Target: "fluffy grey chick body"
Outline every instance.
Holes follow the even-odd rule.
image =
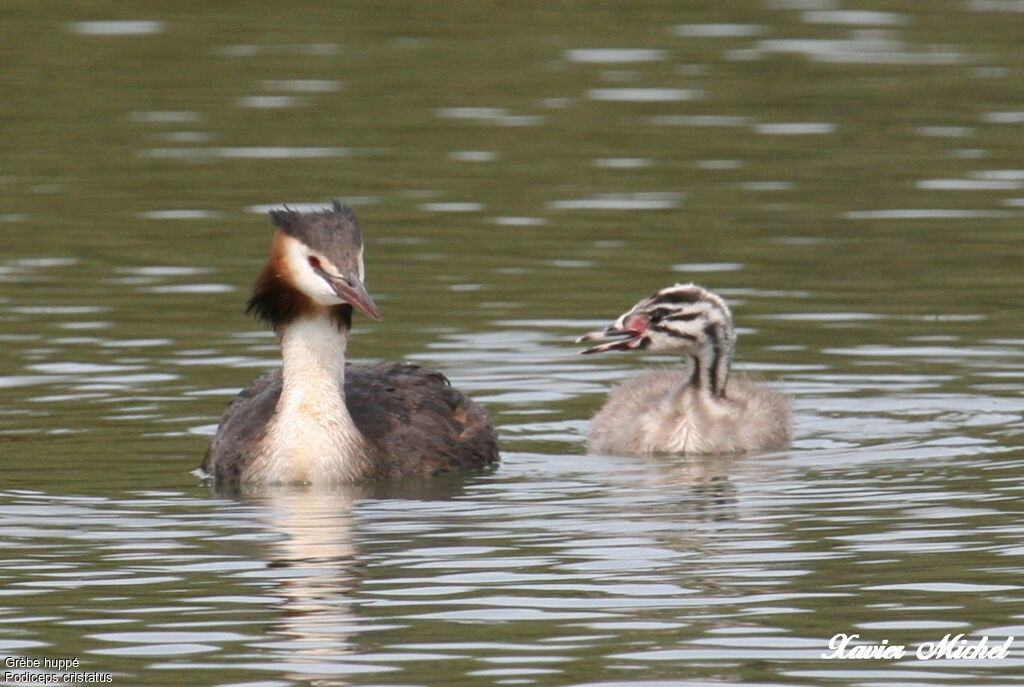
[[[608,327],[582,336],[579,341],[611,340],[581,351],[585,353],[637,350],[681,353],[685,362],[681,368],[652,370],[617,385],[591,422],[587,448],[594,453],[641,455],[664,453],[736,453],[781,448],[789,444],[792,435],[789,399],[753,380],[732,376],[731,368],[736,336],[729,307],[720,297],[694,284],[676,284],[640,301]]]

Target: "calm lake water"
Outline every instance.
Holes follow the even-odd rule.
[[[1024,670],[1024,332],[1020,316],[1024,295],[1024,4],[1019,0],[829,0],[293,3],[37,2],[5,5],[0,23],[0,139],[0,657],[40,659],[79,659],[72,672],[108,675],[112,685],[380,686],[955,685],[1017,685]],[[417,486],[349,490],[277,489],[239,500],[216,496],[193,476],[227,399],[278,360],[275,340],[242,310],[270,240],[269,206],[319,207],[337,196],[357,209],[366,235],[369,284],[386,320],[359,319],[349,353],[358,360],[407,359],[438,368],[490,408],[503,436],[503,463],[496,472]],[[738,367],[793,395],[797,437],[790,451],[751,456],[630,458],[584,454],[585,427],[611,385],[633,371],[673,360],[623,355],[579,358],[572,338],[614,317],[639,298],[675,281],[698,281],[729,299],[740,328]],[[1016,637],[1004,659],[917,661],[915,648],[950,634],[995,645]],[[902,660],[823,660],[837,632],[908,648]]]

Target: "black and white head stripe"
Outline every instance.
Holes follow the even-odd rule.
[[[725,301],[715,294],[700,286],[691,284],[677,284],[663,289],[644,301],[653,313],[660,311],[663,318],[669,320],[691,320],[704,316],[712,320],[728,322],[731,327],[732,317],[731,312]]]
[[[736,338],[730,309],[723,299],[696,284],[677,284],[661,290],[640,302],[616,321],[616,326],[623,329],[636,328],[642,322],[646,330],[646,348],[655,351],[681,350],[687,352],[693,360],[695,382],[716,396],[722,395],[728,378]]]
[[[731,366],[736,336],[729,307],[720,297],[695,284],[674,284],[640,301],[608,327],[579,336],[578,342],[605,341],[580,351],[586,354],[613,351],[645,350],[653,352],[681,353],[687,356],[692,370],[691,383],[706,393],[719,397],[724,395]]]

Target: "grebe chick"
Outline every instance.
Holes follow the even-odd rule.
[[[276,228],[270,258],[255,284],[247,309],[274,328],[282,353],[283,367],[256,379],[228,405],[201,468],[220,485],[291,483],[348,484],[383,478],[429,475],[488,466],[499,460],[496,433],[486,410],[452,387],[443,375],[409,363],[345,364],[345,353],[354,309],[374,319],[382,319],[379,310],[364,287],[363,243],[360,229],[352,209],[335,201],[331,210],[302,214],[286,209],[269,213]]]
[[[675,370],[655,370],[628,380],[612,390],[607,401],[591,422],[588,445],[591,452],[632,455],[663,453],[732,453],[785,447],[791,439],[791,416],[787,398],[752,381],[729,376],[736,336],[730,310],[723,299],[695,284],[675,284],[640,301],[607,328],[583,335],[576,342],[612,339],[580,352],[586,354],[613,351],[645,350],[655,352],[677,352],[685,356],[685,367]]]

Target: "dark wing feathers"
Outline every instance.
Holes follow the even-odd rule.
[[[379,363],[371,365],[350,365],[346,371],[346,399],[350,414],[361,432],[384,454],[391,476],[435,474],[483,467],[499,460],[494,428],[485,410],[453,387],[444,375],[407,363]]]
[[[273,415],[282,387],[282,372],[278,369],[263,375],[252,382],[229,403],[219,423],[216,435],[206,453],[201,469],[219,481],[238,482],[242,470],[253,457],[261,434]]]
[[[378,363],[370,365],[347,365],[345,384],[346,403],[356,426],[382,458],[390,477],[437,474],[485,467],[499,461],[495,430],[486,410],[452,387],[445,375],[407,363]],[[261,432],[271,419],[282,389],[282,373],[276,370],[257,379],[239,394],[226,409],[202,467],[220,480],[237,481],[241,470],[253,457]]]

